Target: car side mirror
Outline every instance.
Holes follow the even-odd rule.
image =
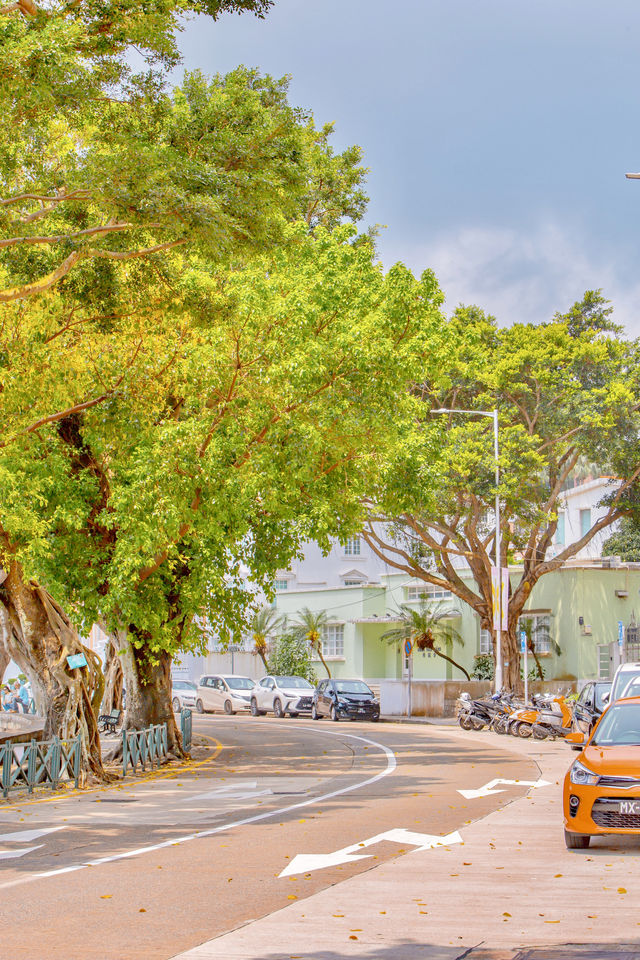
[[[608,703],[610,699],[610,692],[605,692],[602,697],[602,702],[604,703]]]
[[[572,732],[566,736],[566,740],[570,745],[572,749],[579,750],[583,747],[587,739],[586,735],[582,732]]]

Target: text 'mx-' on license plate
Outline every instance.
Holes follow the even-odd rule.
[[[619,806],[619,814],[640,814],[640,800],[627,800],[625,801],[620,801]]]

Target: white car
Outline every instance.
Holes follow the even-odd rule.
[[[206,712],[224,711],[227,715],[232,715],[239,711],[250,710],[251,692],[255,682],[247,676],[218,674],[204,676],[200,678],[197,689],[196,709],[201,713]]]
[[[629,662],[620,665],[616,671],[613,680],[610,694],[608,699],[608,703],[612,703],[622,698],[626,698],[634,696],[638,696],[638,689],[637,685],[640,681],[640,663],[636,662]]]
[[[177,679],[172,680],[172,703],[173,711],[177,713],[184,708],[195,709],[196,705],[196,685],[192,681]]]
[[[311,713],[314,688],[312,684],[302,677],[270,675],[263,678],[255,684],[251,693],[251,712],[253,716],[259,716],[271,711],[277,717],[281,717],[288,713],[292,718],[302,712]]]

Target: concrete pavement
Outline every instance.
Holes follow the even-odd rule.
[[[459,829],[464,843],[415,852],[380,864],[189,951],[175,955],[175,960],[342,960],[349,957],[370,960],[450,960],[457,957],[557,960],[561,957],[640,957],[640,917],[635,910],[640,898],[640,841],[614,837],[596,840],[587,851],[567,851],[564,846],[561,807],[561,782],[574,756],[564,743],[534,742],[432,727],[430,733],[451,742],[487,744],[494,742],[535,763],[549,786],[542,787]]]

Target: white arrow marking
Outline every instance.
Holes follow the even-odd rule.
[[[499,784],[525,786],[533,788],[539,788],[550,784],[549,782],[542,779],[535,781],[512,780],[499,778],[490,781],[481,788],[473,790],[467,790],[459,789],[458,792],[467,799],[472,799],[501,793],[505,790],[497,789],[493,789]]]
[[[389,841],[413,846],[417,848],[414,852],[430,849],[437,846],[446,846],[456,843],[462,843],[462,838],[457,831],[444,836],[430,835],[408,831],[401,828],[393,829],[329,854],[306,854],[296,855],[278,877],[283,877],[305,873],[324,868],[362,859],[368,858],[372,855],[357,853],[362,849],[384,841]]]
[[[0,843],[11,842],[9,843],[31,842],[50,833],[64,829],[63,825],[50,828],[46,828],[38,830],[30,830],[6,834],[0,834]]]
[[[20,850],[10,851],[6,851],[0,852],[0,860],[5,860],[23,857],[25,855],[39,848],[44,845],[39,845],[30,847]]]

